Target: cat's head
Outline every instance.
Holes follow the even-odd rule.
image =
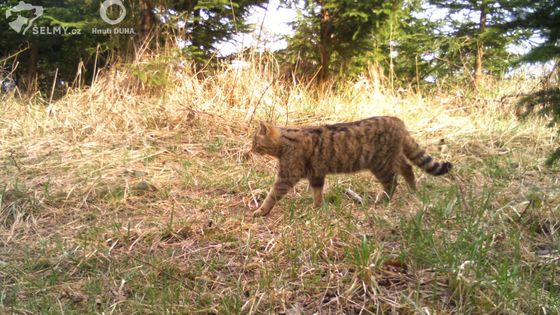
[[[281,138],[280,130],[276,127],[272,125],[265,122],[260,122],[259,129],[253,138],[252,148],[251,151],[260,154],[266,154],[274,156],[278,156],[279,151],[280,147],[280,136]]]

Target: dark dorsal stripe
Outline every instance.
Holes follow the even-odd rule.
[[[319,128],[313,128],[315,129],[310,129],[309,132],[317,135],[321,135],[322,134],[322,130]]]
[[[284,138],[290,141],[295,142],[299,142],[299,140],[295,138],[289,136],[283,135],[282,134],[282,138]]]
[[[345,126],[337,124],[333,125],[327,125],[325,126],[328,130],[338,132],[342,131],[346,132],[349,131],[349,128]]]

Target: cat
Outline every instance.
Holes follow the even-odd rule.
[[[267,215],[278,201],[300,180],[304,178],[308,180],[313,192],[314,206],[321,207],[323,200],[323,186],[327,174],[356,172],[362,170],[370,170],[383,186],[386,201],[390,199],[396,187],[396,175],[401,174],[412,191],[416,191],[415,179],[412,167],[407,161],[408,160],[428,173],[435,176],[446,174],[452,169],[452,164],[448,162],[439,163],[434,161],[409,134],[403,121],[398,118],[389,116],[380,116],[352,122],[313,127],[293,128],[281,128],[265,122],[260,122],[260,127],[253,139],[251,151],[263,155],[271,155],[279,160],[278,173],[274,184],[261,206],[252,213],[254,217]]]

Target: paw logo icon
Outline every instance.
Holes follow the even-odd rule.
[[[33,22],[43,14],[43,6],[36,6],[27,3],[21,0],[17,5],[7,10],[5,14],[7,19],[8,19],[14,15],[16,16],[15,20],[14,20],[8,24],[12,29],[18,33],[25,34],[30,27],[32,26]],[[31,15],[33,17],[25,17]],[[24,12],[26,16],[23,16]]]

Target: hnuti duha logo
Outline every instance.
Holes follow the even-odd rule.
[[[126,9],[124,5],[121,0],[106,0],[101,4],[100,9],[100,15],[103,21],[111,25],[115,25],[123,21],[123,20],[126,16]],[[117,5],[121,10],[121,14],[115,19],[110,19],[107,15],[107,9],[113,5]]]
[[[100,6],[99,14],[102,20],[108,24],[113,26],[118,24],[122,22],[125,18],[127,13],[125,6],[121,0],[105,0]],[[134,28],[101,28],[103,29],[96,28],[92,28],[91,31],[92,34],[100,34],[104,35],[113,34],[134,34]],[[112,6],[117,6],[120,11],[119,16],[112,20],[107,14],[108,9]]]

